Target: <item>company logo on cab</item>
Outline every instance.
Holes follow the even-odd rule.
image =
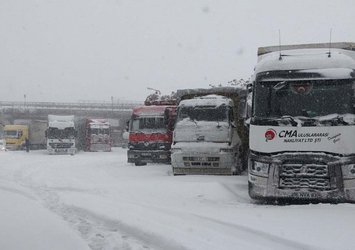
[[[276,135],[276,131],[273,129],[269,129],[265,132],[265,136],[264,134],[266,141],[266,142],[274,139]]]

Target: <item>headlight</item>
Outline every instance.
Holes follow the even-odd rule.
[[[250,169],[251,173],[257,175],[261,176],[268,177],[269,168],[270,164],[269,163],[265,163],[256,161],[250,161]]]
[[[171,153],[177,153],[182,152],[182,149],[180,148],[171,148]]]
[[[343,166],[342,167],[343,176],[346,178],[347,177],[355,178],[355,164],[351,164]]]
[[[222,153],[232,153],[234,151],[233,148],[221,148],[220,151]]]

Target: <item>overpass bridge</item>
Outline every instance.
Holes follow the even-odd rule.
[[[79,118],[101,118],[108,119],[111,124],[111,130],[113,142],[113,145],[120,145],[123,141],[122,134],[125,129],[126,122],[130,117],[133,107],[143,104],[138,102],[124,102],[120,103],[108,102],[82,102],[72,103],[50,102],[14,102],[0,101],[0,135],[4,125],[9,124],[13,124],[14,120],[19,119],[24,119],[47,120],[48,114],[59,115],[74,115]]]
[[[26,119],[30,118],[43,119],[47,119],[48,114],[63,115],[74,115],[82,117],[96,117],[117,119],[129,116],[134,107],[143,104],[139,102],[78,102],[74,103],[64,102],[18,102],[0,101],[0,111],[3,116],[8,118],[12,116],[12,119]]]

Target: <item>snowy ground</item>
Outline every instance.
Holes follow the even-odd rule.
[[[116,148],[110,153],[80,153],[74,156],[60,155],[47,155],[45,151],[19,152],[0,152],[0,216],[1,222],[0,249],[32,250],[45,249],[160,249],[164,250],[191,249],[338,249],[354,249],[355,204],[331,204],[278,206],[256,204],[251,201],[247,193],[247,176],[172,176],[170,165],[150,165],[139,167],[126,163],[126,149]]]

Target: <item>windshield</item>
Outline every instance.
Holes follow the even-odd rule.
[[[354,91],[355,85],[354,81],[344,80],[320,80],[316,81],[305,81],[263,82],[257,82],[254,97],[254,108],[253,112],[255,117],[271,117],[294,116],[311,117],[323,116],[331,114],[354,114]]]
[[[90,128],[89,131],[90,134],[93,135],[108,135],[110,134],[110,130],[107,128]]]
[[[22,135],[22,131],[12,130],[6,130],[8,131],[4,131],[4,137],[7,139],[17,139],[21,137]]]
[[[50,128],[48,129],[48,133],[47,135],[49,139],[74,139],[75,137],[75,129],[71,127],[71,128],[60,129],[56,128]]]
[[[228,119],[228,110],[226,105],[221,105],[219,106],[183,106],[178,108],[178,121],[188,118],[191,120],[196,121],[227,121]]]
[[[132,120],[131,129],[131,131],[135,132],[143,130],[162,130],[166,129],[165,122],[164,123],[165,119],[162,117],[143,117],[136,119]]]

